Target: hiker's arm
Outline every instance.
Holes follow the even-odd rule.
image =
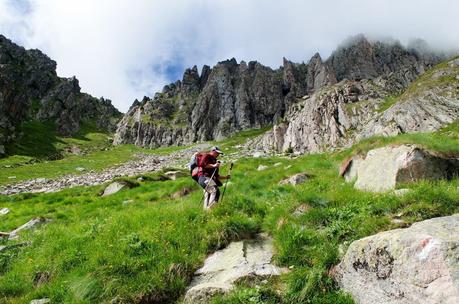
[[[226,175],[228,176],[219,176],[219,179],[230,179],[230,175]]]
[[[209,169],[221,167],[220,166],[221,163],[219,161],[214,164],[209,164],[205,165],[205,168]]]

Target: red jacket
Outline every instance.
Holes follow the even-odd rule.
[[[217,159],[213,156],[210,154],[206,154],[202,157],[201,157],[198,163],[199,170],[198,172],[198,176],[203,176],[210,177],[213,175],[215,179],[219,176],[218,173],[218,168],[206,168],[207,165],[211,164],[215,164],[217,163]],[[214,173],[215,170],[215,175]]]

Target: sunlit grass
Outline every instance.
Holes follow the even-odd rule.
[[[351,298],[339,290],[329,275],[330,269],[337,264],[351,241],[385,230],[396,228],[429,218],[459,213],[459,180],[426,182],[405,185],[413,191],[401,198],[391,193],[374,194],[357,190],[338,176],[338,168],[343,158],[357,152],[388,144],[414,142],[445,153],[457,153],[459,126],[455,123],[434,134],[415,134],[389,138],[376,138],[365,141],[348,150],[335,153],[307,155],[293,159],[280,157],[260,158],[242,158],[235,162],[230,185],[223,201],[211,212],[202,211],[202,190],[194,181],[187,177],[172,181],[158,181],[153,173],[144,182],[132,178],[139,186],[107,197],[99,196],[105,186],[79,187],[48,194],[23,194],[11,196],[0,196],[0,208],[7,207],[12,211],[0,219],[0,231],[9,231],[40,215],[53,220],[34,231],[22,234],[19,242],[30,241],[30,246],[20,247],[0,253],[0,303],[29,303],[31,299],[50,297],[53,303],[106,303],[173,302],[182,296],[195,270],[201,266],[207,255],[227,245],[230,241],[250,237],[259,232],[265,232],[273,236],[276,249],[275,264],[291,269],[287,275],[271,279],[259,288],[242,283],[229,295],[215,298],[213,303],[353,303]],[[19,167],[2,169],[0,176],[16,175],[20,178],[55,176],[72,171],[78,166],[101,171],[108,164],[124,162],[140,151],[166,154],[174,151],[180,147],[147,150],[128,145],[115,147],[107,151],[96,151],[85,156],[69,156],[62,160]],[[223,150],[236,151],[239,144],[265,130],[254,130],[218,143]],[[306,183],[296,186],[278,184],[280,180],[300,172],[308,173],[311,177]],[[171,195],[185,188],[194,189],[190,195],[174,200]],[[269,166],[267,170],[257,171],[260,164]],[[395,217],[404,221],[404,225],[391,221]],[[303,206],[303,213],[295,212],[299,206]],[[222,167],[222,174],[226,174],[227,167]]]

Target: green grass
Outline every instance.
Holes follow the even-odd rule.
[[[53,222],[29,236],[33,243],[30,247],[22,249],[19,255],[15,252],[1,256],[1,262],[4,266],[0,280],[0,299],[13,303],[22,303],[36,297],[48,295],[57,303],[89,303],[106,301],[116,298],[128,303],[142,299],[176,299],[183,291],[193,270],[199,265],[207,253],[223,246],[230,240],[257,230],[261,219],[255,215],[250,217],[236,210],[216,216],[202,212],[200,198],[202,193],[197,191],[187,199],[171,201],[169,195],[185,187],[194,186],[194,181],[185,178],[178,181],[150,182],[107,198],[99,198],[100,187],[74,189],[44,196],[24,195],[4,199],[0,205],[8,205],[13,211],[0,226],[0,230],[8,230],[33,217],[40,215],[52,218]],[[36,273],[49,273],[52,281],[37,287],[30,275],[36,277]],[[124,200],[134,200],[130,204],[122,205]]]
[[[174,146],[151,149],[145,149],[132,145],[110,146],[110,134],[94,132],[91,126],[84,127],[78,136],[71,138],[62,138],[53,136],[54,125],[32,122],[24,127],[31,128],[14,148],[16,154],[0,159],[0,185],[8,184],[34,178],[52,178],[68,174],[80,174],[91,170],[100,171],[114,165],[122,164],[134,158],[137,153],[166,154],[186,148],[191,146]],[[236,151],[235,145],[244,143],[248,138],[267,132],[268,128],[243,131],[224,141],[210,143],[219,146],[227,153]],[[71,146],[77,146],[86,153],[82,155],[75,155],[67,153],[62,154],[63,149]],[[43,159],[44,155],[57,152],[63,158],[56,160]],[[77,171],[78,166],[87,169],[82,172]]]
[[[237,161],[233,170],[233,185],[228,188],[224,202],[208,214],[201,209],[201,190],[190,178],[160,182],[150,181],[140,182],[140,186],[105,198],[98,196],[103,187],[76,188],[50,194],[24,194],[0,198],[0,207],[8,207],[12,211],[0,221],[0,231],[8,231],[37,216],[44,216],[54,221],[22,237],[32,242],[30,246],[8,251],[0,255],[0,298],[6,303],[26,303],[34,298],[50,297],[56,303],[107,303],[115,299],[121,303],[151,302],[158,303],[176,300],[182,295],[194,272],[202,263],[208,254],[224,246],[230,241],[264,231],[273,236],[277,250],[276,263],[291,269],[290,273],[272,281],[259,288],[242,284],[230,295],[216,298],[214,303],[353,303],[349,296],[338,290],[327,271],[340,260],[339,246],[348,246],[351,241],[380,231],[398,227],[389,220],[399,212],[408,224],[420,220],[459,212],[458,181],[424,182],[410,185],[414,192],[401,198],[388,194],[372,194],[358,191],[337,176],[338,167],[343,155],[322,154],[305,156],[294,160],[278,158],[258,159],[247,158]],[[278,181],[298,172],[307,172],[314,177],[301,186],[279,186]],[[174,200],[169,196],[185,187],[191,187],[197,191],[183,198]],[[311,207],[304,215],[296,216],[292,213],[300,204],[306,204]],[[263,172],[255,169],[262,163],[271,168]],[[272,167],[275,162],[282,162],[282,167]],[[220,143],[228,149],[232,149],[228,143]],[[40,277],[48,278],[41,282]]]
[[[129,145],[111,148],[109,151],[102,150],[93,152],[87,155],[70,155],[62,159],[54,161],[43,161],[35,163],[23,165],[19,167],[11,167],[3,168],[0,172],[0,185],[36,178],[52,178],[67,174],[80,174],[90,170],[99,171],[114,165],[123,163],[132,159],[134,154],[140,151],[144,152],[142,149]],[[0,165],[5,166],[11,158],[5,158]],[[79,167],[85,168],[85,171],[80,172],[75,169]],[[12,175],[16,178],[11,179]]]
[[[271,126],[267,126],[267,127],[256,129],[247,130],[239,132],[236,134],[227,139],[219,141],[214,141],[213,144],[218,145],[220,149],[224,151],[226,153],[231,153],[236,152],[240,150],[241,149],[236,146],[243,144],[244,143],[249,139],[255,137],[264,133],[273,127]]]
[[[106,150],[96,151],[86,155],[70,155],[63,159],[52,161],[45,161],[23,165],[19,167],[4,167],[0,172],[0,185],[36,178],[52,178],[68,174],[81,174],[91,170],[98,172],[112,166],[119,165],[133,159],[137,153],[158,154],[164,155],[179,150],[183,149],[187,147],[174,146],[154,149],[145,149],[137,147],[133,145],[121,145]],[[0,164],[0,166],[7,164],[10,158],[5,158]],[[75,169],[79,167],[85,168],[85,171],[81,172]],[[10,180],[11,175],[16,177]],[[22,159],[22,158],[15,156],[15,158]]]
[[[384,100],[380,105],[378,109],[378,112],[381,113],[385,111],[391,107],[398,102],[398,97],[396,96],[387,96]]]
[[[40,215],[53,220],[33,231],[21,235],[21,241],[31,241],[30,245],[0,252],[0,303],[28,303],[33,299],[48,297],[55,303],[163,303],[179,301],[195,270],[201,266],[207,255],[227,245],[230,241],[265,232],[273,237],[276,250],[275,264],[291,269],[289,273],[257,286],[241,282],[231,294],[214,298],[213,303],[327,303],[352,304],[350,296],[339,290],[329,275],[329,271],[339,260],[352,241],[381,231],[402,227],[391,220],[397,215],[408,225],[417,221],[459,212],[459,180],[414,183],[405,186],[413,190],[402,198],[389,193],[374,194],[359,191],[338,176],[338,168],[342,160],[352,154],[391,144],[416,143],[429,149],[451,155],[459,155],[459,120],[435,133],[404,134],[396,137],[377,137],[368,139],[344,151],[303,156],[295,159],[279,158],[246,158],[236,161],[232,174],[232,185],[228,187],[224,201],[210,212],[203,211],[201,206],[202,190],[188,177],[172,181],[159,181],[159,173],[149,175],[142,183],[132,179],[138,186],[104,198],[100,196],[103,186],[73,188],[50,194],[24,194],[0,197],[0,208],[7,207],[12,211],[0,219],[0,231],[9,231]],[[33,139],[24,137],[22,154],[0,160],[0,184],[11,182],[8,176],[16,176],[16,181],[37,177],[52,177],[75,172],[76,166],[96,171],[129,160],[137,152],[168,154],[184,147],[172,147],[148,150],[128,145],[114,147],[107,150],[93,149],[83,156],[65,155],[61,160],[30,163],[38,156],[27,150]],[[104,149],[106,135],[86,129],[81,136],[71,139],[58,138],[52,145],[58,152],[70,145],[90,146],[97,142]],[[213,142],[227,153],[236,152],[247,139],[265,132],[266,128],[242,132],[225,141]],[[313,177],[300,186],[278,185],[279,181],[298,172],[305,172]],[[184,188],[195,189],[189,196],[172,200],[172,194]],[[47,136],[50,126],[30,126],[37,135]],[[299,215],[294,212],[301,205],[308,205],[308,210]],[[53,151],[51,147],[39,145],[39,151]],[[256,171],[261,164],[270,166],[266,171]],[[220,174],[227,174],[225,166]],[[393,99],[384,104],[389,107]],[[272,166],[280,161],[282,166]],[[8,242],[0,239],[0,245]]]
[[[30,121],[22,124],[20,130],[22,134],[15,142],[7,146],[7,155],[18,155],[27,156],[39,159],[59,159],[66,155],[64,149],[71,146],[75,146],[84,151],[87,150],[91,151],[97,149],[108,147],[110,146],[109,135],[108,133],[101,131],[96,128],[95,124],[89,123],[84,124],[76,135],[71,138],[63,137],[58,135],[55,123],[49,122]]]
[[[440,89],[446,86],[459,85],[459,80],[454,76],[457,76],[459,72],[459,67],[450,67],[448,63],[450,61],[445,61],[428,70],[417,79],[400,95],[399,100],[401,101],[418,96],[421,92],[425,92],[434,89]],[[434,77],[432,76],[441,71],[447,72],[445,76]]]
[[[166,154],[185,148],[175,146],[152,149],[144,149],[133,145],[111,146],[111,134],[99,132],[92,124],[83,125],[79,133],[72,138],[58,137],[53,123],[43,123],[34,121],[26,123],[22,127],[24,135],[15,144],[8,147],[10,156],[0,159],[0,185],[36,178],[52,178],[67,174],[80,174],[90,170],[99,171],[115,165],[121,164],[133,159],[137,153]],[[81,150],[81,154],[77,155],[66,152],[66,148],[77,147]],[[87,169],[82,172],[77,171],[78,166]]]
[[[430,133],[417,133],[403,134],[396,136],[389,137],[381,136],[372,137],[364,140],[354,145],[352,149],[348,149],[339,153],[343,157],[361,152],[364,153],[372,149],[389,145],[412,144],[416,144],[430,150],[451,156],[455,156],[459,155],[459,120],[457,120],[446,127],[436,132]]]

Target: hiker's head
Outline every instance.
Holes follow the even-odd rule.
[[[218,157],[219,155],[223,155],[224,153],[216,146],[212,148],[210,154],[212,154],[214,157]]]

